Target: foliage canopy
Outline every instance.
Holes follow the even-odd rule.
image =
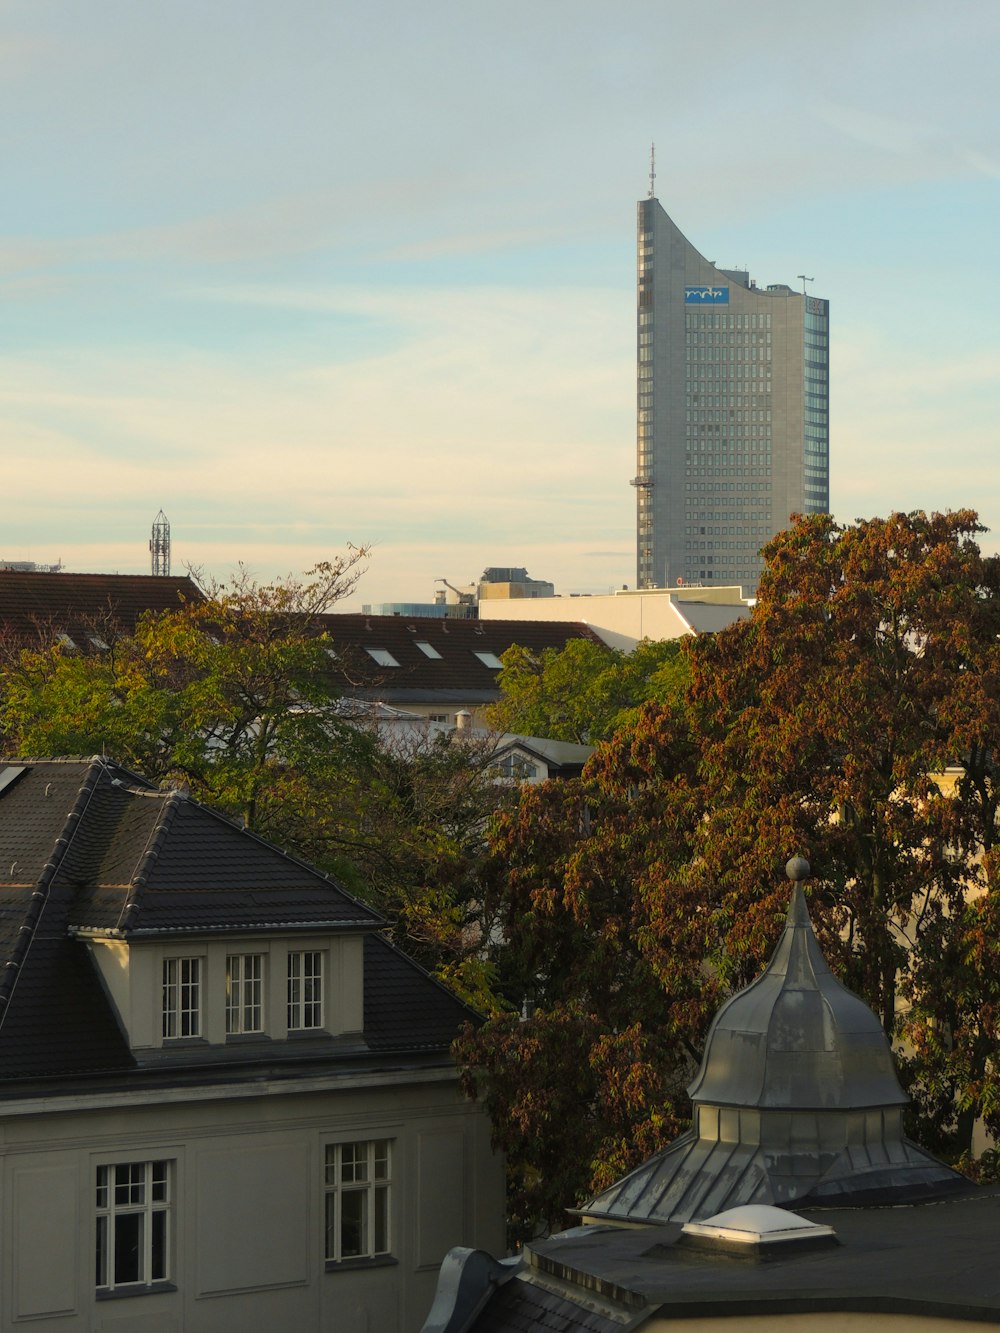
[[[6,751],[28,755],[105,752],[154,780],[185,785],[198,797],[269,839],[339,876],[346,886],[386,914],[395,940],[472,1001],[492,1006],[489,961],[480,955],[483,933],[477,877],[485,842],[485,822],[500,798],[486,755],[469,746],[423,743],[387,746],[375,728],[358,719],[340,698],[332,644],[319,618],[354,586],[365,551],[351,550],[339,560],[320,564],[303,578],[262,586],[243,570],[230,585],[210,587],[206,598],[165,614],[145,614],[132,634],[103,622],[95,635],[108,649],[92,653],[69,652],[56,640],[37,648],[9,647],[0,664],[0,731]]]
[[[1000,583],[996,559],[983,559],[975,539],[981,530],[974,512],[942,514],[897,514],[840,528],[828,516],[802,517],[765,547],[767,563],[752,616],[721,633],[687,641],[680,647],[688,681],[681,700],[644,702],[597,752],[577,784],[527,791],[493,826],[495,911],[508,941],[501,974],[512,1000],[524,995],[535,1008],[527,1022],[491,1024],[462,1043],[469,1087],[483,1092],[495,1112],[526,1230],[605,1183],[608,1174],[640,1160],[689,1113],[682,1086],[694,1071],[709,1019],[721,996],[751,979],[763,965],[780,928],[789,893],[780,868],[797,851],[812,862],[811,913],[831,964],[875,1009],[892,1039],[908,1038],[903,1073],[914,1097],[913,1122],[927,1146],[955,1155],[969,1148],[975,1118],[1000,1131],[1000,1072],[995,1067],[1000,1011],[996,762],[1000,738]],[[534,1068],[545,1069],[549,1087],[579,1090],[573,1124],[562,1109],[550,1132],[568,1135],[568,1157],[546,1142],[545,1088],[529,1084]],[[605,1073],[602,1053],[623,1043],[635,1053],[632,1065]],[[528,1097],[539,1128],[536,1148],[519,1137]],[[609,1089],[630,1086],[630,1074],[645,1091],[635,1103]],[[559,1174],[535,1165],[559,1159]],[[518,1064],[520,1043],[532,1057]]]
[[[687,674],[679,640],[641,641],[631,654],[586,639],[570,640],[563,649],[546,648],[538,656],[519,646],[510,647],[502,657],[503,668],[498,677],[502,697],[486,711],[489,720],[498,730],[584,744],[605,740],[626,723],[640,704],[651,699],[664,704],[677,702],[683,695]]]

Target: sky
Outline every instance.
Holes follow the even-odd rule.
[[[262,582],[302,572],[354,545],[371,548],[351,602],[432,601],[437,578],[467,584],[488,565],[521,565],[565,594],[634,584],[635,202],[648,192],[650,144],[656,142],[656,195],[694,246],[723,267],[747,266],[760,285],[812,277],[811,291],[831,301],[831,506],[839,521],[916,509],[978,509],[985,550],[1000,551],[1000,264],[1000,100],[995,93],[1000,7],[992,0],[839,0],[836,7],[789,0],[473,0],[0,0],[0,556],[87,571],[148,572],[150,526],[161,508],[171,523],[173,569],[225,580],[240,563]]]

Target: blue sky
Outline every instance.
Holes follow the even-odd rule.
[[[657,195],[691,241],[718,264],[747,266],[760,283],[814,276],[813,291],[832,300],[832,508],[842,521],[896,509],[978,507],[990,550],[1000,549],[1000,281],[995,256],[1000,200],[1000,101],[995,94],[1000,8],[991,0],[841,0],[836,8],[787,2],[562,0],[398,3],[394,0],[0,0],[0,463],[5,501],[0,555],[90,570],[148,571],[148,529],[161,506],[172,523],[174,561],[223,578],[240,560],[263,580],[299,571],[355,542],[374,548],[356,601],[431,600],[436,577],[465,583],[487,565],[523,564],[564,591],[605,590],[634,580],[634,203],[647,192],[649,141],[657,143]]]

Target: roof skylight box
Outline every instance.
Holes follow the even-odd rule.
[[[387,649],[367,647],[364,649],[373,659],[379,665],[385,667],[398,667],[399,663]]]
[[[778,1253],[826,1247],[838,1243],[834,1229],[811,1221],[793,1212],[770,1205],[741,1205],[702,1220],[690,1220],[683,1226],[679,1244],[720,1251],[752,1259],[772,1257]]]

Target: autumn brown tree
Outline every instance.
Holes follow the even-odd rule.
[[[582,780],[522,788],[518,802],[494,820],[487,900],[503,945],[498,957],[499,986],[515,1011],[467,1034],[459,1047],[469,1090],[485,1097],[508,1163],[513,1238],[562,1224],[565,1209],[674,1138],[687,1112],[684,1087],[697,1066],[698,1044],[718,991],[702,967],[708,921],[687,898],[683,872],[700,803],[692,793],[692,753],[682,716],[650,703],[593,758]]]
[[[698,1055],[714,992],[743,985],[759,970],[773,945],[788,898],[781,868],[792,851],[803,851],[814,865],[811,910],[831,963],[878,1012],[890,1037],[908,1036],[914,1047],[905,1071],[916,1099],[915,1117],[937,1146],[956,1153],[969,1145],[972,1123],[981,1114],[1000,1125],[1000,1079],[994,1069],[1000,1025],[995,784],[998,685],[996,562],[980,556],[976,514],[898,514],[841,528],[825,515],[801,519],[769,544],[757,605],[748,621],[684,644],[691,679],[681,708],[650,705],[591,760],[576,798],[533,792],[497,831],[497,847],[507,868],[508,978],[517,958],[522,989],[538,988],[542,1012],[522,1038],[538,1043],[541,1023],[571,1005],[576,1020],[593,1022],[587,1051],[639,1021],[641,1034],[674,1039],[659,1050],[661,1083],[651,1114],[684,1115],[685,1101],[676,1094],[684,1054]],[[489,1027],[465,1053],[497,1100],[502,1124],[523,1114],[510,1070],[519,1032],[509,1022],[495,1053]],[[610,1101],[595,1090],[583,1109],[591,1154],[575,1174],[577,1194],[586,1192],[617,1159],[614,1133],[595,1109]],[[515,1137],[511,1145],[525,1181],[532,1181],[532,1163]],[[558,1039],[547,1076],[558,1078]],[[579,1051],[564,1085],[580,1076]]]

